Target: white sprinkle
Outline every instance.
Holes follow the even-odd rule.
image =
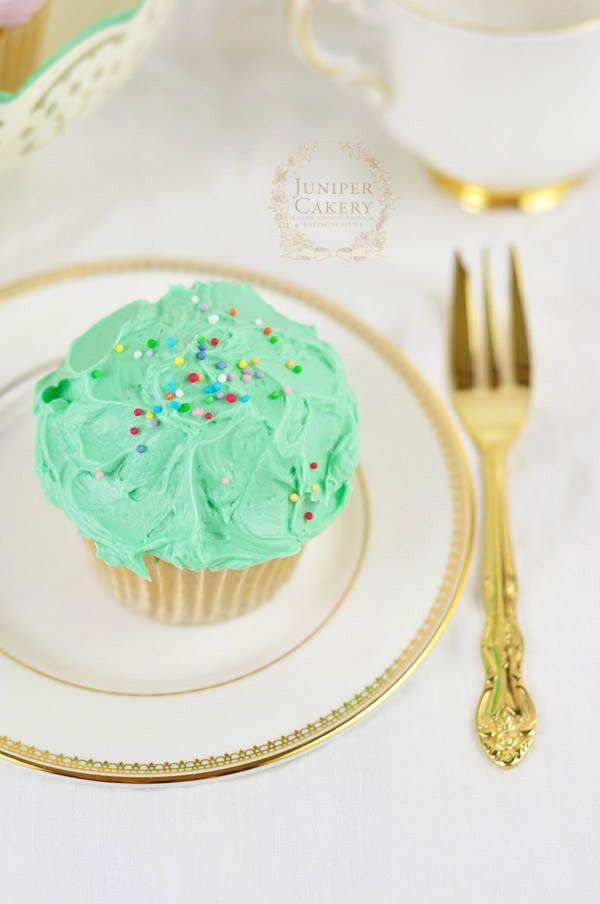
[[[175,394],[176,398],[180,398],[184,395],[183,390],[179,389],[176,389]]]
[[[219,321],[219,316],[216,314],[212,314],[208,316],[208,322],[211,324],[215,324]]]
[[[138,359],[142,357],[142,351],[140,350],[136,350],[133,355],[134,359]]]
[[[225,382],[226,382],[227,379],[226,375],[222,374],[220,374],[218,378],[218,380],[221,384]]]
[[[195,295],[191,296],[191,302],[194,303],[198,303],[199,301],[199,297]]]
[[[255,324],[260,326],[261,325],[263,324],[263,320],[259,318],[255,320]]]

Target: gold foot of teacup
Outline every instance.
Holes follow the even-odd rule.
[[[548,211],[557,206],[568,193],[582,181],[581,177],[518,191],[495,190],[476,184],[456,180],[428,167],[428,171],[438,185],[455,196],[464,208],[473,212],[480,212],[489,208],[509,207],[518,208],[528,213],[536,213]]]

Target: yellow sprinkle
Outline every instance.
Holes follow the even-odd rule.
[[[120,343],[116,345],[115,349],[117,353],[120,353],[124,351],[124,346]]]
[[[286,362],[286,367],[290,369],[293,368],[295,363],[293,359],[291,359]]]
[[[313,492],[318,492],[320,489],[319,485],[315,484],[313,484],[311,488]]]
[[[147,411],[146,414],[146,418],[149,419],[155,418],[154,417],[154,413],[151,411]]]
[[[299,499],[299,495],[296,493],[294,492],[290,494],[289,498],[291,502],[296,503]]]
[[[177,356],[176,358],[175,356],[174,363],[177,365],[183,365],[184,361],[184,358],[181,356]]]
[[[241,369],[243,369],[247,367],[248,365],[246,360],[244,359],[243,359],[238,362],[238,367]]]
[[[260,363],[260,359],[257,357],[256,357],[252,359],[252,364],[256,365]]]

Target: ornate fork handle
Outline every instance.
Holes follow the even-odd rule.
[[[476,712],[476,726],[481,743],[492,760],[502,767],[510,768],[521,760],[531,745],[536,729],[536,716],[533,703],[523,683],[521,672],[523,642],[516,616],[517,586],[510,542],[506,498],[506,448],[483,449],[485,501],[485,534],[483,591],[486,608],[486,623],[482,641],[482,656],[486,672],[485,685]]]

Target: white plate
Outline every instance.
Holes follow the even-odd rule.
[[[0,470],[4,495],[0,515],[0,686],[2,693],[0,756],[38,769],[90,779],[144,783],[196,779],[234,773],[280,760],[326,739],[367,712],[402,683],[433,645],[448,620],[465,577],[471,547],[472,499],[464,457],[446,414],[423,380],[392,345],[345,311],[310,293],[266,276],[200,262],[137,261],[81,267],[39,277],[0,292]],[[96,582],[73,524],[45,500],[33,471],[34,416],[31,412],[33,382],[64,354],[70,341],[99,318],[135,297],[158,298],[168,282],[201,277],[239,279],[253,283],[265,298],[294,319],[317,324],[321,336],[336,345],[357,391],[361,421],[361,461],[350,506],[330,528],[309,544],[290,583],[271,602],[238,620],[210,627],[170,627],[136,615],[112,600]]]

